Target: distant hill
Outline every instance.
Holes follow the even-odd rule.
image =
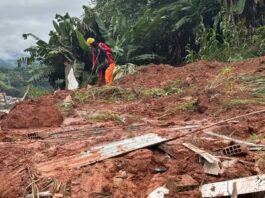
[[[15,59],[10,60],[6,60],[0,59],[0,67],[5,68],[13,68],[17,66],[17,60]]]

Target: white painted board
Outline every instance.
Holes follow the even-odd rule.
[[[206,198],[209,197],[215,197],[230,196],[234,193],[232,192],[237,192],[237,196],[238,195],[253,193],[265,191],[265,174],[261,175],[260,175],[243,178],[225,181],[224,182],[212,183],[203,185],[201,188],[202,197]]]

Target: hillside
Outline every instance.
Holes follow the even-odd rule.
[[[2,116],[0,138],[0,197],[24,197],[33,191],[40,192],[49,191],[56,197],[146,197],[157,188],[164,185],[169,189],[169,193],[166,197],[201,197],[200,186],[204,184],[260,174],[264,172],[264,152],[248,151],[242,155],[229,157],[220,152],[224,148],[234,143],[205,133],[212,132],[237,139],[265,145],[265,113],[251,115],[236,119],[199,131],[198,130],[210,125],[227,119],[257,111],[265,110],[265,56],[229,64],[227,63],[200,61],[177,68],[162,64],[158,65],[152,64],[141,67],[137,73],[125,77],[115,82],[112,86],[90,87],[76,91],[61,91],[38,98],[27,100],[15,106],[8,115]],[[117,148],[116,152],[121,152],[121,155],[106,159],[102,156],[98,156],[99,148],[95,148],[89,160],[86,156],[90,152],[85,152],[93,147],[117,141],[144,135],[154,133],[165,139],[175,138],[175,140],[140,149],[127,153],[123,147]],[[205,173],[196,154],[181,143],[190,143],[218,157],[222,163],[233,160],[232,165],[226,167],[218,177]]]
[[[6,60],[0,59],[0,68],[9,68],[10,69],[16,67],[17,64],[15,59],[13,60]]]

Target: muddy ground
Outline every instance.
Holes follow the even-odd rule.
[[[166,186],[171,192],[165,197],[202,197],[199,188],[202,184],[261,174],[265,169],[264,152],[248,151],[246,155],[233,157],[239,160],[232,166],[228,168],[219,176],[210,175],[205,173],[197,155],[192,151],[184,147],[181,143],[190,143],[217,156],[221,156],[221,162],[226,160],[220,150],[234,143],[202,133],[210,131],[238,139],[252,141],[259,144],[265,144],[265,113],[237,119],[208,129],[199,133],[193,133],[197,129],[222,120],[264,109],[265,85],[264,79],[265,73],[265,57],[261,57],[231,64],[201,61],[178,68],[167,65],[149,65],[140,69],[136,74],[127,76],[116,82],[110,87],[94,87],[73,92],[62,91],[36,99],[30,99],[15,106],[8,115],[3,116],[1,120],[0,147],[0,197],[23,197],[33,192],[40,192],[49,191],[56,197],[146,197],[159,186]],[[83,166],[83,161],[79,157],[80,153],[94,146],[138,136],[149,133],[155,133],[165,138],[169,138],[184,135],[183,137],[167,143],[137,150],[121,156],[109,159],[90,165]]]

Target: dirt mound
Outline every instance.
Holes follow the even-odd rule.
[[[196,79],[200,79],[204,82],[210,77],[219,72],[226,64],[214,61],[215,62],[200,61],[195,63],[189,64],[184,67],[174,67],[170,65],[166,64],[161,64],[157,65],[153,64],[148,65],[140,69],[137,74],[133,75],[126,76],[116,83],[118,85],[124,87],[134,88],[141,87],[147,88],[154,87],[159,87],[164,86],[175,81],[180,80],[184,81],[191,84],[191,81],[196,81]]]
[[[57,108],[54,104],[52,97],[46,96],[47,97],[43,97],[36,100],[28,100],[18,104],[13,108],[9,114],[5,117],[1,123],[1,127],[4,129],[5,128],[12,128],[19,129],[23,128],[52,127],[59,126],[63,123],[63,118],[61,114]]]

